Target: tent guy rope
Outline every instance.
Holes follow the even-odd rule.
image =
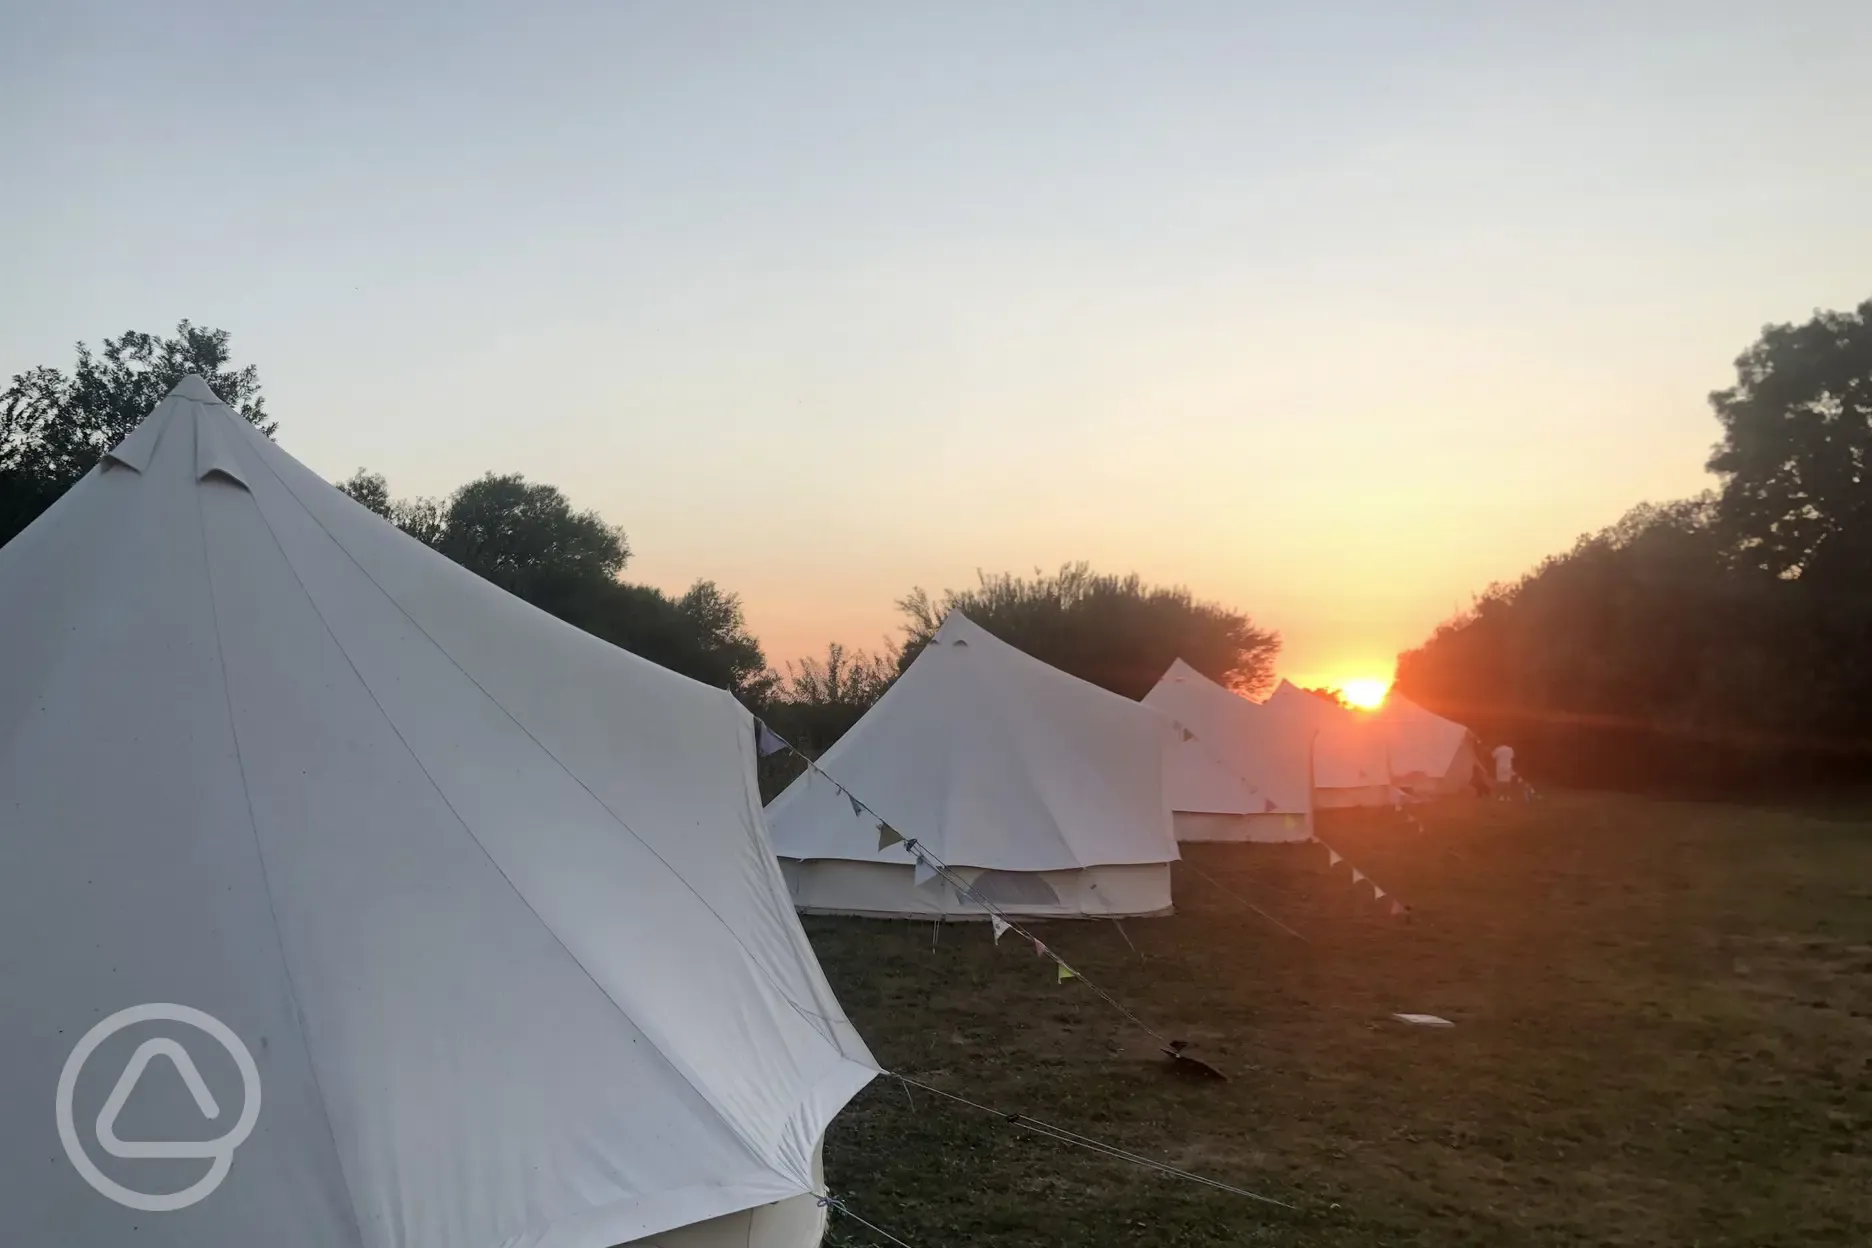
[[[1264,918],[1271,924],[1297,939],[1308,942],[1308,938],[1275,917],[1264,909],[1228,888],[1199,868],[1186,857],[1181,860],[1183,866],[1238,903]]]
[[[900,1248],[913,1248],[909,1243],[852,1211],[844,1199],[827,1191],[815,1194],[820,1207],[827,1208],[862,1226]]]
[[[1191,1182],[1261,1203],[1288,1209],[1296,1209],[1291,1203],[1267,1196],[1137,1154],[1083,1134],[1035,1119],[1027,1115],[999,1110],[902,1074],[886,1071],[888,1076],[938,1097],[1004,1120],[1012,1125],[1060,1142],[1132,1164],[1181,1180]]]

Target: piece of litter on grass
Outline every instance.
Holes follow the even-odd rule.
[[[1393,1017],[1408,1024],[1422,1026],[1447,1028],[1456,1025],[1451,1021],[1436,1015],[1413,1013],[1395,1013]]]

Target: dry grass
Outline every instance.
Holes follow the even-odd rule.
[[[1414,908],[1407,922],[1388,917],[1314,846],[1192,846],[1188,862],[1306,934],[1295,941],[1180,867],[1177,917],[1125,925],[1142,958],[1107,924],[1046,924],[1059,951],[1166,1035],[1190,1039],[1232,1078],[1220,1084],[1171,1075],[1152,1041],[1010,936],[994,947],[982,925],[948,925],[932,950],[932,925],[812,918],[807,927],[844,1002],[886,1067],[1294,1203],[1285,1212],[1030,1136],[1010,1125],[880,1079],[832,1128],[828,1178],[856,1211],[920,1248],[1081,1245],[1786,1245],[1872,1245],[1872,811],[1807,813],[1562,795],[1532,807],[1465,802],[1430,809],[1418,834],[1385,812],[1348,812],[1323,822],[1321,834]],[[1440,1013],[1458,1026],[1438,1031],[1392,1022],[1392,1011]],[[841,1219],[832,1244],[884,1242]]]

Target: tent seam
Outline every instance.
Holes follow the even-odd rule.
[[[749,963],[797,1012],[799,1008],[781,986],[774,982],[740,938],[708,901],[644,838],[629,826],[627,822],[595,793],[560,759],[523,724],[443,647],[351,553],[330,531],[319,518],[263,457],[259,457],[266,470],[299,505],[330,542],[345,556],[425,639],[504,716],[512,723],[548,758],[590,798],[654,857],[672,877],[681,883],[698,900],[749,959]],[[384,719],[417,766],[468,836],[487,859],[489,863],[532,915],[607,1001],[642,1034],[644,1029],[603,985],[580,958],[564,942],[557,932],[539,913],[530,900],[501,866],[462,816],[378,699],[376,694],[328,623],[276,534],[261,508],[261,517],[287,565],[325,630]],[[684,1081],[743,1145],[748,1147],[757,1159],[772,1167],[759,1142],[752,1140],[732,1122],[722,1108],[675,1063],[660,1045],[653,1042],[650,1047],[655,1050],[667,1066]],[[841,1060],[851,1060],[817,1028],[808,1023],[809,1030],[829,1044]],[[800,1180],[801,1175],[785,1174],[788,1179]]]
[[[279,918],[255,811],[234,711],[219,612],[219,606],[207,536],[205,514],[198,481],[195,485],[204,574],[208,585],[212,618],[214,622],[217,665],[221,672],[229,732],[231,737],[261,877],[295,1019],[335,1161],[348,1196],[347,1211],[359,1248],[366,1246],[358,1213],[359,1201],[338,1146],[328,1098],[324,1092],[297,987]]]

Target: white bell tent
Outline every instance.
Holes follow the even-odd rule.
[[[1427,798],[1468,792],[1478,760],[1478,742],[1467,727],[1428,711],[1394,690],[1374,718],[1385,740],[1393,783],[1412,797]]]
[[[1166,776],[1178,841],[1304,841],[1312,835],[1308,752],[1311,738],[1292,731],[1286,718],[1224,688],[1178,658],[1142,702],[1168,716],[1183,730],[1171,754]]]
[[[188,378],[96,468],[0,553],[0,992],[0,1196],[14,1243],[204,1248],[606,1248],[625,1243],[687,1248],[808,1248],[821,1240],[819,1149],[826,1125],[876,1068],[838,1006],[793,913],[761,823],[750,716],[729,697],[605,644],[505,594],[346,499]],[[202,1012],[174,1025],[146,1020],[106,1037],[129,1007],[173,1005]],[[154,1212],[148,1201],[179,1192],[186,1207]]]
[[[1313,800],[1315,809],[1393,805],[1399,796],[1392,785],[1385,735],[1372,715],[1349,710],[1282,680],[1263,706],[1292,734],[1312,733]]]
[[[898,681],[819,761],[772,802],[767,813],[776,852],[801,910],[889,917],[938,916],[983,917],[988,911],[939,875],[923,870],[901,842],[882,845],[877,819],[853,806],[849,792],[903,837],[915,839],[995,909],[1019,916],[1104,917],[1161,914],[1171,911],[1171,862],[1178,857],[1165,790],[1165,759],[1177,730],[1158,712],[1041,663],[953,611]]]

